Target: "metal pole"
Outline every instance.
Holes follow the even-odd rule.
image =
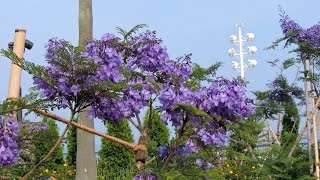
[[[22,69],[17,65],[13,63],[12,62],[11,67],[9,83],[7,99],[9,100],[11,99],[15,99],[19,98],[20,94],[20,90],[21,78]],[[24,29],[16,29],[15,31],[14,42],[13,51],[19,58],[23,58],[24,51],[25,47],[25,42],[26,30]],[[17,118],[17,112],[14,112],[14,118]]]
[[[243,48],[242,50],[243,43],[242,45],[243,41],[242,37],[241,28],[242,26],[241,25],[237,25],[239,33],[239,50],[240,66],[240,75],[241,79],[244,79],[244,70],[243,57],[244,59],[243,54]]]

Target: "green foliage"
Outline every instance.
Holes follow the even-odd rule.
[[[132,30],[127,31],[123,29],[118,27],[116,28],[120,34],[124,37],[124,38],[125,43],[128,39],[129,38],[131,38],[133,34],[137,33],[140,29],[145,28],[148,26],[145,24],[139,24],[135,26],[131,29]]]
[[[5,100],[0,103],[0,115],[4,115],[5,114],[10,113],[13,111],[15,111],[23,109],[29,109],[42,108],[46,108],[46,105],[44,101],[38,99],[38,94],[34,92],[31,92],[25,96],[18,99]]]
[[[43,131],[37,132],[35,136],[34,137],[34,146],[36,147],[33,153],[34,153],[35,157],[35,163],[38,163],[50,150],[55,144],[59,137],[58,127],[57,126],[54,120],[46,118],[43,118],[42,122],[47,124],[49,125],[49,129],[47,131]],[[43,166],[45,168],[56,170],[59,165],[64,164],[63,155],[63,151],[61,146],[60,145],[49,159]]]
[[[296,64],[297,62],[295,58],[291,58],[284,60],[284,61],[282,65],[283,69],[287,69],[292,66]]]
[[[232,134],[230,138],[230,143],[228,149],[229,153],[232,152],[239,152],[251,156],[250,148],[253,149],[255,148],[257,144],[259,139],[259,135],[260,135],[263,129],[263,123],[259,122],[256,121],[256,116],[252,116],[246,120],[244,120],[240,121],[236,124],[231,125],[228,127]],[[234,158],[232,154],[233,153],[229,154],[230,158]]]
[[[41,167],[36,171],[38,172],[35,178],[48,178],[50,177],[51,179],[64,180],[74,179],[76,172],[76,171],[74,168],[74,166],[68,166],[66,162],[65,164],[59,164],[56,168],[55,170],[46,168],[47,167]]]
[[[275,145],[268,150],[260,154],[263,159],[263,168],[261,168],[261,174],[264,174],[269,176],[273,179],[277,180],[294,179],[312,179],[309,174],[309,170],[310,164],[308,161],[307,152],[305,151],[301,151],[297,152],[295,156],[291,157],[288,157],[288,152],[285,148]]]
[[[67,136],[67,155],[66,160],[69,165],[75,165],[76,163],[77,146],[77,128],[71,126],[68,131]],[[74,121],[77,122],[77,120]]]
[[[101,148],[98,153],[100,158],[98,165],[98,170],[100,175],[101,175],[106,179],[117,179],[119,174],[123,173],[128,171],[134,167],[134,158],[133,153],[128,150],[128,149],[121,146],[102,139]],[[107,122],[108,134],[124,140],[129,142],[133,142],[133,136],[127,120],[124,119],[118,123],[113,123]]]
[[[272,41],[272,45],[264,49],[264,50],[268,50],[272,49],[273,51],[277,46],[278,48],[279,44],[285,40],[286,40],[286,37],[284,37],[276,39],[273,43]]]
[[[194,64],[191,76],[189,81],[187,81],[187,85],[188,87],[192,87],[194,89],[198,89],[200,86],[201,82],[208,81],[206,82],[211,82],[217,71],[220,66],[221,68],[222,62],[216,62],[216,63],[207,68],[203,68],[199,65],[195,63]]]
[[[295,142],[296,137],[297,139],[299,126],[300,120],[299,111],[295,103],[293,102],[288,102],[283,105],[284,107],[284,113],[282,121],[282,124],[283,128],[281,132],[281,139],[282,145],[287,146],[288,146]]]
[[[178,109],[181,109],[193,114],[197,116],[200,116],[205,118],[209,120],[212,120],[212,117],[207,113],[206,112],[199,109],[191,105],[179,103],[178,102],[172,110],[174,111]]]
[[[238,121],[240,123],[231,125],[228,127],[232,134],[230,138],[230,142],[226,152],[227,162],[222,166],[222,170],[226,179],[264,179],[258,175],[257,171],[258,165],[258,161],[256,157],[255,149],[259,140],[260,135],[263,129],[263,123],[257,122],[258,116],[252,116],[246,120]]]
[[[169,136],[170,136],[168,127],[161,121],[159,111],[153,109],[151,115],[151,119],[149,119],[150,117],[150,109],[148,109],[146,114],[144,118],[144,126],[146,126],[150,123],[151,125],[149,131],[150,141],[149,139],[148,146],[148,152],[150,157],[154,157],[158,155],[157,150],[156,148],[162,145],[168,145],[169,143]],[[151,124],[150,122],[151,120]]]
[[[160,178],[158,179],[187,180],[209,179],[220,180],[225,179],[220,167],[219,168],[219,163],[221,163],[222,152],[224,151],[224,148],[220,148],[212,146],[207,146],[207,148],[201,149],[198,153],[194,153],[186,156],[177,155],[173,157],[173,161],[168,169],[164,171],[161,170],[162,162],[158,166],[160,167],[157,174]],[[200,159],[199,158],[203,160],[204,167],[198,167],[196,164],[196,159]],[[214,166],[209,169],[204,168],[206,163],[210,163]]]
[[[279,180],[288,179],[310,179],[308,172],[309,164],[306,152],[299,149],[293,157],[288,157],[290,148],[286,146],[273,145],[263,149],[257,149],[257,144],[263,128],[263,124],[256,121],[257,117],[253,116],[244,121],[240,121],[238,124],[232,125],[228,128],[232,133],[229,146],[227,149],[227,159],[226,164],[223,165],[221,170],[224,175],[224,179],[275,179]],[[291,119],[292,116],[299,118],[295,103],[288,103],[284,106],[286,110],[285,118],[289,119],[290,123],[285,131],[295,129],[293,132],[297,131],[293,125]],[[292,141],[296,138],[291,135]],[[282,133],[287,135],[287,132]],[[289,140],[287,137],[286,142]]]

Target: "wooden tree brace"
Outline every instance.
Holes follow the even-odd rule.
[[[315,97],[313,98],[314,106],[316,106],[316,102],[318,101],[318,97]],[[320,109],[320,104],[316,107],[319,109]]]
[[[311,112],[307,112],[307,119],[308,121],[312,121],[313,119],[313,113]]]

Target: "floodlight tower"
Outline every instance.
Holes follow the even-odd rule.
[[[236,61],[232,61],[232,68],[240,72],[240,75],[241,79],[244,79],[244,73],[248,68],[252,68],[256,66],[257,65],[257,61],[253,59],[248,60],[248,64],[244,63],[244,57],[249,54],[253,54],[256,53],[257,49],[255,46],[248,46],[248,52],[243,49],[243,45],[248,41],[252,41],[254,39],[255,35],[252,33],[248,33],[247,32],[245,40],[242,36],[242,29],[243,25],[236,25],[236,28],[238,28],[238,37],[234,35],[231,35],[229,38],[230,42],[237,45],[239,48],[239,50],[237,51],[233,48],[229,49],[228,52],[229,56],[233,57],[233,56],[237,57],[240,61],[239,63]]]

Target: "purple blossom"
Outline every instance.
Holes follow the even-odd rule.
[[[193,141],[194,140],[189,139],[187,143],[186,142],[186,147],[189,148],[191,152],[193,152],[197,153],[200,149]]]
[[[202,167],[203,161],[202,159],[196,159],[196,161],[195,162],[198,167]]]
[[[206,171],[212,168],[213,167],[212,163],[208,162],[205,162],[203,159],[199,158],[197,159],[196,159],[195,163],[198,167],[204,169],[202,170]]]
[[[169,57],[166,51],[166,48],[161,45],[161,41],[157,38],[155,32],[148,31],[146,32],[141,34],[133,38],[133,41],[129,44],[133,47],[138,46],[137,50],[137,54],[136,54],[130,58],[126,66],[130,69],[134,69],[138,67],[145,71],[154,72],[159,71],[159,69],[163,69],[163,67],[169,59]]]
[[[212,168],[213,167],[212,163],[209,162],[205,164],[207,165],[204,166],[204,170],[208,170]]]
[[[1,167],[13,164],[16,160],[18,156],[19,152],[17,141],[19,134],[19,129],[18,122],[10,117],[6,117],[0,116],[0,167]]]
[[[165,159],[167,157],[168,153],[168,147],[166,145],[162,145],[158,147],[157,150],[159,153],[159,155],[161,159]]]
[[[131,38],[127,43],[119,43],[119,38],[111,34],[105,34],[101,39],[89,41],[83,52],[76,51],[67,41],[55,39],[48,40],[46,56],[48,64],[44,77],[34,77],[34,82],[45,98],[55,103],[59,107],[80,110],[85,105],[90,105],[91,109],[89,113],[91,119],[95,118],[106,119],[110,121],[119,121],[124,118],[131,118],[147,105],[151,97],[158,97],[162,114],[161,118],[165,124],[171,121],[176,128],[180,128],[186,118],[192,122],[194,135],[205,144],[222,144],[226,142],[228,137],[223,123],[216,121],[216,117],[220,117],[224,122],[235,122],[240,118],[246,118],[254,112],[252,101],[245,96],[245,88],[239,81],[220,78],[213,82],[209,86],[194,90],[186,86],[186,82],[190,77],[192,70],[191,55],[186,55],[170,61],[166,48],[162,45],[162,41],[156,37],[155,32],[147,31]],[[177,103],[187,104],[198,108],[211,116],[214,121],[209,121],[203,117],[196,116],[188,112],[184,114],[182,110],[172,110]],[[178,148],[176,152],[182,154],[198,151],[196,141],[189,140],[187,144]]]
[[[71,92],[74,96],[78,96],[76,95],[81,91],[80,87],[76,85],[72,85],[70,89]]]
[[[309,28],[303,28],[296,22],[289,18],[289,17],[283,10],[279,10],[281,11],[280,18],[280,26],[286,38],[290,39],[296,42],[304,42],[310,47],[313,49],[320,49],[320,22],[315,25],[314,25]]]
[[[47,123],[43,123],[39,125],[35,125],[30,128],[30,131],[35,132],[45,131],[48,130],[49,127]]]
[[[189,89],[182,84],[165,86],[160,92],[159,98],[161,105],[161,109],[164,111],[162,119],[166,124],[170,120],[175,127],[180,127],[183,121],[183,115],[182,111],[172,111],[172,108],[178,103],[187,104],[192,105],[206,112],[214,118],[218,116],[224,121],[231,122],[235,122],[239,118],[245,118],[254,113],[253,101],[245,97],[245,90],[243,86],[239,81],[235,80],[230,81],[222,78],[219,78],[208,87],[203,87],[195,91]],[[193,122],[195,134],[207,145],[212,144],[216,144],[220,145],[225,144],[228,138],[227,132],[225,131],[223,126],[216,121],[207,122],[203,117],[197,117],[187,112],[187,118]],[[205,126],[198,126],[201,124],[205,124]]]
[[[287,102],[291,100],[292,98],[303,99],[303,91],[302,89],[298,87],[293,85],[289,85],[286,78],[282,76],[280,76],[278,77],[268,85],[270,88],[270,90],[268,92],[268,100],[272,101],[281,102]]]
[[[158,178],[155,174],[151,173],[140,173],[136,175],[135,175],[134,179],[137,180],[158,180]]]

